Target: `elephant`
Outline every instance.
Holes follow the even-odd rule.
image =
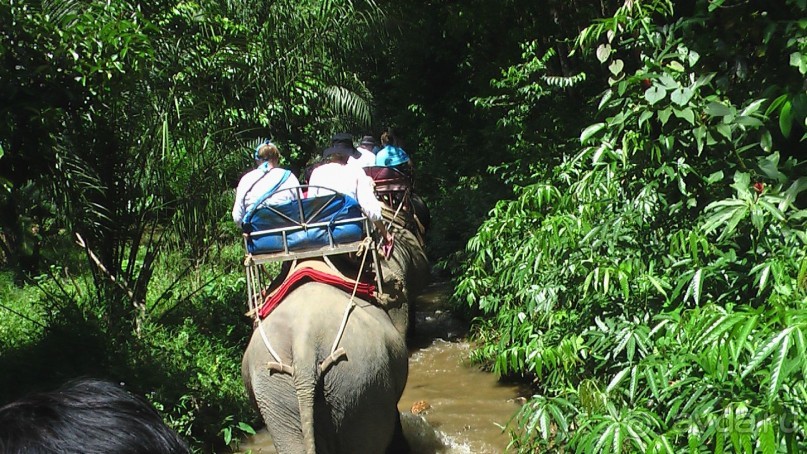
[[[254,331],[242,363],[242,374],[251,399],[258,407],[279,453],[368,453],[400,452],[408,452],[401,430],[396,404],[403,391],[408,373],[408,354],[404,339],[391,323],[383,309],[360,299],[350,313],[338,346],[344,357],[331,356],[332,347],[337,338],[349,297],[344,291],[322,283],[308,283],[294,290]],[[278,356],[284,366],[279,366],[262,339],[261,329]],[[294,368],[290,373],[283,373],[283,367]]]
[[[394,325],[402,335],[407,336],[411,334],[413,327],[414,311],[410,310],[411,302],[426,286],[430,280],[429,262],[419,235],[415,235],[412,231],[415,226],[411,216],[405,213],[398,213],[390,230],[395,233],[395,244],[393,252],[389,258],[380,262],[383,276],[383,294],[379,296],[379,302],[388,313]],[[392,211],[385,208],[384,215],[387,220],[393,217]]]
[[[381,260],[384,293],[375,304],[356,298],[341,289],[317,282],[308,282],[292,290],[266,318],[256,324],[242,362],[242,375],[249,397],[259,410],[277,450],[282,454],[403,453],[410,451],[403,435],[397,404],[404,390],[408,374],[408,355],[406,335],[410,325],[409,299],[421,290],[429,276],[428,263],[420,241],[410,232],[394,225],[389,229],[395,233],[395,245],[389,258]]]

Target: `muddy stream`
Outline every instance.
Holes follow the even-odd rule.
[[[405,435],[412,448],[412,454],[493,454],[506,452],[509,438],[504,428],[519,408],[519,403],[528,392],[517,385],[501,384],[494,375],[468,364],[469,345],[465,338],[467,327],[452,315],[445,304],[451,290],[448,284],[438,283],[430,286],[418,298],[415,306],[417,310],[416,334],[411,341],[408,382],[399,403]],[[250,449],[254,453],[276,453],[265,430],[261,430],[258,434],[242,443],[240,447],[243,453]]]

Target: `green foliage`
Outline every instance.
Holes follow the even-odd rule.
[[[39,295],[35,288],[23,289],[16,286],[12,274],[4,271],[0,276],[0,354],[8,352],[16,348],[21,348],[36,341],[41,334],[41,327],[44,322],[44,313],[30,302],[36,301]]]
[[[77,375],[93,375],[126,382],[131,388],[145,394],[161,413],[169,425],[199,449],[206,447],[218,452],[249,431],[256,417],[244,391],[240,371],[240,359],[251,331],[251,323],[245,316],[244,279],[240,261],[244,253],[240,242],[217,247],[212,260],[202,267],[187,268],[188,257],[180,254],[165,254],[156,266],[157,271],[149,306],[138,332],[124,342],[113,342],[114,337],[103,322],[104,310],[91,299],[92,278],[85,272],[69,273],[63,268],[55,267],[37,279],[37,286],[15,287],[9,273],[2,274],[0,326],[3,369],[16,371],[3,377],[1,400],[10,399],[33,387],[56,387],[64,381]],[[81,350],[79,356],[64,353]]]
[[[475,335],[481,347],[473,356],[500,374],[529,377],[537,392],[517,416],[521,431],[513,445],[523,452],[555,450],[582,452],[678,452],[683,450],[717,452],[797,452],[804,449],[804,359],[807,244],[803,165],[791,155],[791,137],[782,128],[782,101],[764,97],[766,86],[754,92],[741,82],[727,86],[709,48],[700,48],[693,29],[704,31],[688,21],[661,22],[672,13],[670,2],[626,2],[614,15],[587,28],[578,36],[579,50],[591,54],[602,67],[603,93],[589,100],[598,107],[600,120],[593,124],[579,124],[577,145],[559,144],[563,160],[515,188],[517,199],[499,202],[466,246],[469,262],[456,288],[456,298],[482,312]],[[532,92],[528,64],[511,67],[507,76],[527,93]],[[506,117],[511,120],[532,106],[523,104]],[[504,93],[497,103],[526,101]]]

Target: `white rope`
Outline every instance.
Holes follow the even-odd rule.
[[[368,246],[371,239],[368,235],[364,242],[364,250],[361,262],[350,299],[344,313],[340,327],[331,349],[331,354],[333,354],[336,350],[344,332],[350,313],[355,305],[355,296],[360,279],[364,268],[367,255],[370,249]]]
[[[272,347],[266,334],[263,328],[262,321],[260,317],[258,303],[260,292],[261,283],[258,277],[259,271],[257,266],[254,265],[250,266],[248,264],[247,268],[252,286],[251,291],[253,295],[250,299],[251,310],[257,324],[257,328],[261,336],[262,340],[270,354],[277,363],[282,363],[278,354]]]
[[[262,339],[270,354],[274,359],[277,362],[282,364],[282,361],[277,353],[272,347],[268,339],[268,338],[263,329],[262,321],[256,313],[256,318],[258,325],[257,329],[258,329]]]

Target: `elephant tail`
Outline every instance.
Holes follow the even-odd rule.
[[[315,394],[321,378],[320,369],[316,359],[315,350],[309,345],[304,345],[295,351],[294,370],[293,379],[298,401],[301,427],[304,445],[306,454],[317,454],[316,447],[314,409]]]

